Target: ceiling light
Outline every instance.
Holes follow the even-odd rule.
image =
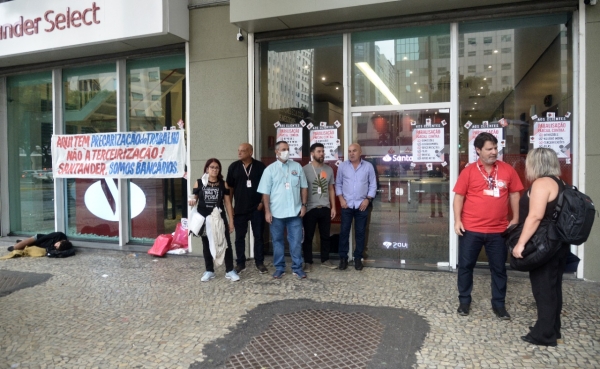
[[[381,79],[373,70],[368,63],[364,62],[360,62],[355,64],[371,82],[374,86],[378,88],[381,93],[394,105],[400,105],[400,103]]]
[[[494,53],[498,53],[498,50],[494,50]]]
[[[339,87],[336,87],[336,90],[339,90]]]
[[[418,84],[416,83],[418,82],[414,82],[414,85]]]
[[[418,93],[422,92],[420,91],[422,90],[418,90]]]
[[[326,79],[326,77],[322,77],[322,80],[325,81]]]
[[[403,60],[407,60],[408,59],[406,55],[405,57],[404,55]]]
[[[418,97],[422,99],[422,96]]]
[[[483,80],[487,80],[486,76],[485,78],[484,76]]]
[[[482,87],[479,88],[482,89],[483,89],[483,85]]]
[[[479,93],[476,95],[480,96],[482,94]]]
[[[473,103],[476,105],[477,103],[478,102]]]

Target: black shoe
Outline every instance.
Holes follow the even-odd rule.
[[[510,320],[511,318],[510,314],[508,313],[504,307],[499,307],[501,308],[493,308],[493,311],[498,318],[502,320]]]
[[[543,346],[557,347],[557,343],[556,342],[552,343],[542,343],[533,338],[529,335],[525,335],[527,336],[521,336],[521,338],[522,340],[531,344]]]
[[[265,264],[258,264],[260,265],[256,265],[256,267],[259,272],[259,274],[264,274],[268,273],[268,269],[263,265]]]
[[[359,271],[363,269],[363,264],[360,258],[356,258],[355,261],[355,268],[358,272]]]
[[[346,270],[348,266],[348,259],[346,258],[341,258],[340,261],[338,269],[341,270]]]
[[[457,313],[461,316],[469,316],[470,304],[463,304],[461,303],[458,308],[457,311]]]
[[[8,247],[7,251],[8,249],[8,252],[12,252],[14,250],[14,246],[9,246],[11,247]]]
[[[243,272],[246,268],[245,265],[241,265],[239,264],[235,266],[234,269],[238,275]]]

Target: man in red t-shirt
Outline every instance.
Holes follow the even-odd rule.
[[[523,186],[516,172],[512,166],[497,160],[498,149],[496,137],[489,133],[481,133],[475,138],[474,145],[479,158],[476,162],[469,165],[461,172],[453,190],[455,194],[453,208],[455,220],[454,229],[459,238],[458,280],[459,302],[458,315],[465,316],[469,314],[473,281],[473,271],[482,247],[485,246],[485,251],[488,258],[492,281],[492,308],[497,317],[503,320],[509,320],[510,316],[505,307],[507,277],[506,270],[507,249],[501,233],[511,224],[518,224],[518,203]],[[508,221],[508,202],[512,210],[512,221]]]

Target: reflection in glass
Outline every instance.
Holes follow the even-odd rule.
[[[8,176],[10,216],[10,232],[17,234],[28,234],[50,232],[54,231],[54,185],[52,171],[51,137],[53,129],[52,106],[52,91],[51,74],[47,72],[23,76],[7,77],[8,156],[12,158],[8,163],[9,176]]]
[[[164,129],[178,128],[176,123],[185,117],[185,59],[183,54],[156,58],[128,61],[127,65],[128,119],[128,131],[158,131]],[[159,234],[174,232],[176,225],[180,222],[182,217],[187,217],[186,180],[178,178],[176,179],[135,179],[128,182],[129,187],[131,230],[131,239],[136,242],[152,243]]]
[[[116,75],[116,69],[115,64],[104,65],[67,69],[63,70],[64,121],[66,134],[117,132]],[[112,179],[78,179],[66,179],[67,227],[67,235],[93,239],[118,239],[118,215],[116,209],[118,201],[118,194],[116,181]]]
[[[304,165],[310,161],[310,145],[318,140],[325,144],[326,162],[336,173],[337,167],[333,164],[338,160],[343,160],[343,140],[345,127],[343,97],[343,42],[341,34],[332,36],[265,42],[260,44],[260,110],[256,120],[260,122],[260,136],[259,145],[254,149],[255,158],[268,165],[275,161],[274,149],[275,143],[282,138],[280,128],[285,127],[294,127],[301,135],[294,137],[292,157]],[[320,247],[318,231],[313,240],[313,250],[318,254]],[[332,223],[332,234],[339,233],[339,215]],[[331,139],[325,142],[317,137],[326,131],[331,132]],[[269,240],[269,230],[265,229],[265,240]],[[337,253],[336,244],[330,252]]]
[[[450,41],[448,25],[426,27],[363,32],[352,34],[352,106],[387,105],[449,101],[450,97],[449,93]]]
[[[524,166],[525,155],[533,146],[530,142],[530,136],[534,134],[534,116],[545,118],[547,113],[555,113],[556,117],[566,117],[573,109],[571,75],[571,23],[567,15],[550,16],[522,18],[463,24],[459,28],[459,38],[467,51],[459,59],[460,86],[459,90],[460,110],[459,135],[460,151],[460,171],[468,161],[474,161],[473,155],[469,155],[475,133],[486,126],[490,128],[498,128],[503,160],[514,165],[525,185]],[[571,165],[563,160],[563,173],[569,181],[571,177]],[[467,56],[474,51],[477,56]]]

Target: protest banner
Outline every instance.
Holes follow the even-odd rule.
[[[63,135],[53,135],[52,144],[53,177],[58,178],[177,178],[183,176],[186,154],[183,130],[170,130],[168,131],[108,133]]]

